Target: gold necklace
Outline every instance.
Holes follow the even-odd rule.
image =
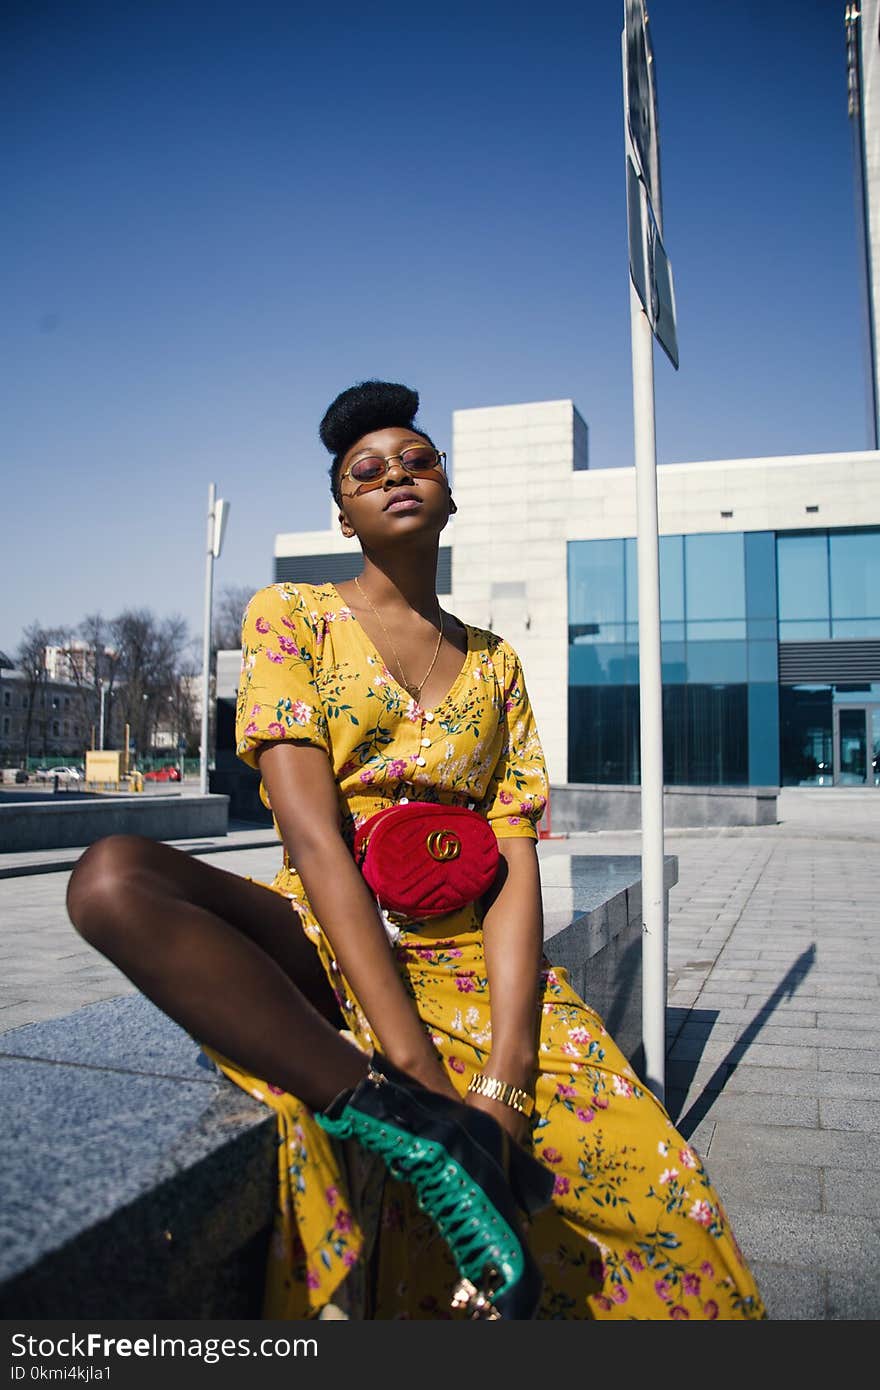
[[[406,674],[395,645],[383,622],[379,613],[369,596],[362,587],[356,575],[354,581],[356,587],[371,609],[389,644],[394,655],[402,680],[402,685],[418,703],[423,688],[433,670],[439,655],[444,633],[442,609],[438,601],[439,633],[435,650],[429,667],[419,684],[415,685],[407,679]]]

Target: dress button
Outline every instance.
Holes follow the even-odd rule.
[[[434,715],[433,711],[424,711],[424,719],[428,722],[432,722],[434,719]]]
[[[421,741],[421,746],[426,748],[431,746],[431,740],[428,738],[423,738]]]
[[[425,757],[420,756],[415,759],[416,765],[421,766],[425,766],[426,762]]]

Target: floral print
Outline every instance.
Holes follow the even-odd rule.
[[[570,986],[566,970],[544,963],[539,1001],[540,1037],[532,1143],[535,1154],[554,1174],[554,1202],[530,1222],[529,1240],[544,1277],[541,1319],[755,1319],[765,1317],[762,1301],[700,1158],[675,1130],[663,1107],[639,1080],[598,1017]],[[249,606],[243,627],[243,670],[237,717],[239,755],[252,764],[260,741],[292,737],[324,748],[334,767],[346,833],[372,812],[401,798],[456,801],[482,810],[499,836],[535,836],[548,792],[543,759],[519,663],[509,645],[490,633],[468,627],[468,653],[451,691],[433,710],[423,710],[399,687],[334,587],[278,584],[259,591]],[[406,1185],[389,1177],[380,1162],[353,1143],[331,1141],[300,1101],[243,1072],[233,1061],[210,1052],[231,1079],[277,1111],[279,1198],[267,1273],[263,1316],[278,1320],[315,1316],[329,1301],[367,1318],[458,1319],[449,1302],[457,1274],[448,1248]],[[491,1019],[479,904],[429,922],[405,924],[390,944],[399,973],[459,1093],[489,1056]],[[292,866],[285,862],[271,886],[290,899],[334,989],[351,1040],[368,1052],[374,1045],[367,1020],[344,980]]]
[[[242,626],[242,671],[237,704],[237,752],[252,767],[261,741],[291,739],[324,748],[332,760],[346,835],[350,837],[359,822],[399,799],[439,800],[477,807],[483,811],[499,836],[534,837],[548,797],[544,760],[519,661],[509,645],[490,632],[467,626],[467,649],[459,675],[444,699],[432,710],[422,708],[398,683],[333,585],[277,584],[261,589],[250,602]]]

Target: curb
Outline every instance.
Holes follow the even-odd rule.
[[[66,871],[74,868],[79,858],[88,846],[78,847],[75,854],[70,857],[31,863],[24,862],[18,865],[0,865],[0,879]],[[201,855],[258,849],[280,847],[280,841],[274,835],[271,839],[241,843],[214,843],[190,846],[169,842],[164,842],[191,855]]]

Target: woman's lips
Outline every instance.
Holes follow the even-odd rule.
[[[410,511],[417,509],[422,505],[421,498],[411,495],[392,498],[386,505],[385,510],[389,510],[397,512]]]

